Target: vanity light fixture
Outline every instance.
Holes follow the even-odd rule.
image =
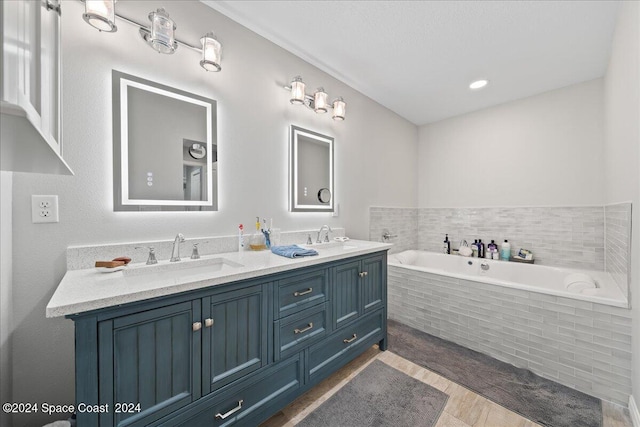
[[[328,106],[328,95],[323,88],[318,88],[314,95],[314,109],[316,113],[326,113]]]
[[[292,81],[290,87],[291,93],[290,104],[300,105],[305,102],[305,85],[300,76],[296,76]]]
[[[177,39],[175,35],[176,25],[164,8],[158,9],[149,13],[150,26],[146,26],[136,21],[116,13],[115,8],[116,0],[82,0],[85,4],[85,12],[82,17],[87,23],[102,32],[117,32],[115,17],[139,28],[139,32],[144,41],[159,53],[170,54],[174,53],[180,45],[203,54],[200,64],[205,71],[220,71],[221,55],[222,47],[220,43],[212,32],[205,34],[200,40],[202,47],[198,47]]]
[[[489,82],[489,81],[485,79],[481,79],[473,82],[469,85],[469,88],[473,90],[477,90],[486,87]]]
[[[90,25],[102,32],[117,32],[117,27],[115,23],[115,4],[116,0],[85,0],[85,12],[83,15],[83,19]]]
[[[151,22],[151,29],[149,37],[145,39],[150,46],[160,53],[169,54],[173,54],[177,48],[177,43],[175,39],[175,31],[177,27],[174,21],[169,16],[169,15],[164,8],[160,8],[155,12],[151,12],[148,17]]]
[[[294,77],[289,86],[284,86],[285,90],[290,91],[290,104],[304,105],[318,113],[326,113],[330,107],[333,111],[332,117],[334,120],[341,121],[345,119],[346,105],[342,97],[337,98],[330,105],[328,101],[328,95],[322,87],[318,88],[313,96],[305,94],[305,84],[300,76]]]
[[[216,72],[221,70],[220,62],[221,56],[221,45],[212,32],[209,32],[200,39],[202,46],[202,59],[199,64],[207,71],[212,71]]]
[[[333,118],[334,120],[343,121],[345,118],[346,108],[346,104],[341,96],[339,98],[333,101]]]

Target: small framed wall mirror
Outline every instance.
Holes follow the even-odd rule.
[[[114,211],[194,211],[217,210],[217,138],[216,101],[140,78],[113,70],[113,97]]]
[[[290,140],[289,151],[290,155],[289,176],[289,210],[293,212],[334,212],[334,138],[293,125],[290,126]]]

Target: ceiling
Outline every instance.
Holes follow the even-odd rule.
[[[603,76],[607,65],[620,1],[224,1],[200,0],[204,3],[321,69],[417,125],[425,124]],[[489,79],[490,83],[485,89],[469,91],[468,83],[481,78]],[[322,82],[308,82],[312,87]],[[292,77],[300,72],[291,69]]]

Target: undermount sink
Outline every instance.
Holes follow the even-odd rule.
[[[354,249],[358,247],[352,243],[351,245],[349,241],[344,242],[336,241],[329,242],[319,243],[308,245],[309,244],[302,245],[298,245],[308,249],[314,249],[318,251],[328,250],[332,249],[341,250],[345,250]]]
[[[212,258],[203,258],[195,260],[187,259],[176,262],[165,261],[154,265],[132,265],[123,270],[124,275],[129,277],[153,274],[169,274],[173,272],[178,272],[181,274],[204,274],[242,267],[243,265],[221,257],[216,257]]]

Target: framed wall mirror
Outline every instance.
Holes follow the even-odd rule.
[[[290,126],[290,133],[289,154],[290,159],[289,170],[289,210],[293,212],[334,212],[334,138],[293,125]]]
[[[113,97],[114,211],[190,211],[217,210],[217,140],[216,101],[140,78],[113,70]]]

